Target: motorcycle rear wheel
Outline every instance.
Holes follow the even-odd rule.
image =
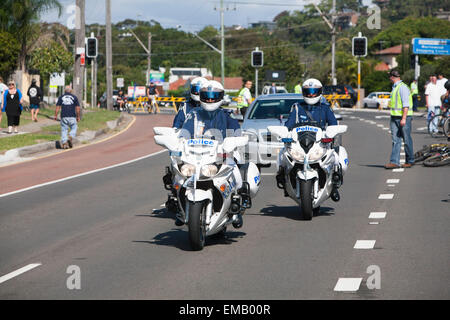
[[[188,228],[189,238],[191,246],[194,251],[199,251],[203,249],[206,243],[206,223],[205,225],[206,217],[206,202],[190,202],[190,200],[188,204],[189,208],[189,215]]]
[[[301,216],[303,220],[312,220],[313,214],[313,198],[312,194],[313,182],[312,180],[306,180],[308,181],[301,180],[300,183],[300,190],[301,212]]]

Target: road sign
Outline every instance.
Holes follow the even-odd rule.
[[[164,81],[164,73],[158,72],[151,72],[150,75],[150,82],[152,82],[156,84],[162,84]]]
[[[81,66],[85,66],[85,53],[81,53],[83,54],[80,54],[80,64]]]
[[[124,78],[117,78],[117,87],[119,88],[123,88],[124,86]]]
[[[50,76],[50,86],[64,86],[65,84],[65,73],[52,73]]]
[[[416,54],[439,55],[450,55],[450,39],[445,39],[423,38],[415,38],[412,40],[413,44],[413,53]]]

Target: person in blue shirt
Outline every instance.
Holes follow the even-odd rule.
[[[308,124],[314,124],[322,129],[325,129],[327,125],[336,125],[338,124],[334,114],[330,107],[322,98],[322,85],[320,81],[316,79],[308,79],[303,83],[302,88],[304,103],[297,103],[292,106],[291,112],[285,125],[290,130],[296,127]]]
[[[173,121],[173,127],[179,129],[182,127],[188,113],[194,109],[200,107],[200,102],[199,91],[203,84],[207,82],[206,78],[201,77],[197,77],[192,80],[190,86],[190,98],[184,103],[180,107],[176,116]]]
[[[61,118],[60,122],[61,126],[61,148],[64,149],[72,148],[73,144],[72,140],[76,137],[77,130],[78,126],[77,124],[80,120],[81,115],[81,111],[80,104],[77,97],[72,94],[72,88],[69,86],[65,86],[65,93],[59,97],[57,102],[56,107],[54,119],[56,120],[59,112],[61,109]],[[70,134],[67,133],[70,128]]]
[[[217,81],[212,80],[204,83],[200,91],[200,102],[201,108],[194,109],[188,114],[182,127],[183,131],[181,134],[190,138],[210,137],[221,141],[228,136],[238,136],[241,132],[238,120],[231,118],[229,113],[220,108],[223,102],[224,94],[223,86]]]

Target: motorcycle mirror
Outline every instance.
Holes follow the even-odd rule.
[[[347,131],[347,125],[335,125],[331,126],[328,126],[326,130],[325,134],[327,138],[334,138],[336,135],[344,133]]]
[[[155,141],[155,143],[166,148],[171,151],[178,151],[179,141],[178,143],[178,138],[175,136],[162,135],[158,135],[154,137]]]
[[[279,137],[279,139],[288,138],[288,135],[289,131],[287,127],[283,126],[268,126],[267,128],[270,133]]]
[[[248,138],[247,136],[243,136],[241,137],[228,137],[224,139],[223,146],[223,151],[226,153],[230,153],[236,149],[237,148],[244,146],[248,143]]]
[[[176,131],[175,130],[177,129],[170,127],[154,127],[153,132],[154,130],[155,135],[165,135],[167,136],[174,135]]]

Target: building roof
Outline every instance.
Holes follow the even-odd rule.
[[[389,71],[390,69],[388,64],[384,62],[380,62],[380,63],[376,65],[374,69],[376,70],[374,71]]]
[[[401,54],[402,50],[402,45],[398,45],[396,46],[395,46],[378,51],[373,54],[377,55],[397,55]],[[404,48],[406,49],[410,48],[408,44],[403,44]]]
[[[224,89],[227,90],[238,90],[242,88],[243,86],[243,81],[242,77],[225,77],[224,82]],[[220,82],[221,82],[221,77],[217,77],[211,78],[213,77],[206,76],[205,78],[209,80],[214,80]]]

